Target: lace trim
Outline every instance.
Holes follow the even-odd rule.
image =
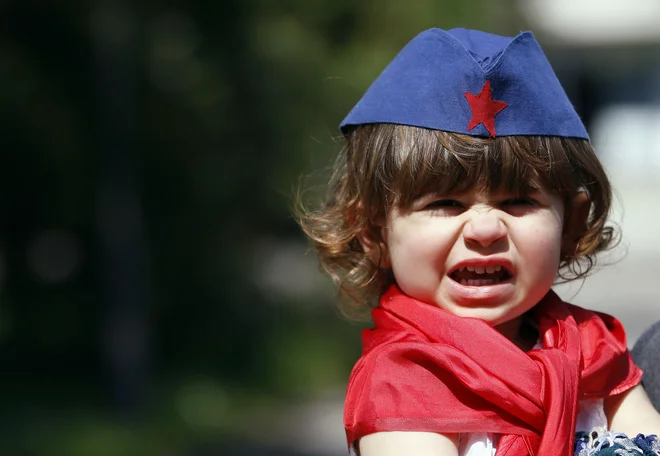
[[[595,428],[590,432],[580,432],[576,434],[576,438],[573,456],[660,456],[660,441],[656,435],[647,435],[639,434],[635,437],[631,438],[624,434],[608,431],[603,428]]]

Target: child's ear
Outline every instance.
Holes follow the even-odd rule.
[[[565,208],[565,212],[563,234],[563,246],[562,250],[565,256],[572,256],[576,250],[578,242],[582,236],[586,233],[588,226],[588,219],[591,208],[591,201],[587,192],[583,191],[579,191],[567,204]]]
[[[385,229],[377,226],[368,227],[358,234],[358,239],[364,251],[371,261],[380,268],[389,268],[391,265],[385,237]]]
[[[367,256],[373,264],[380,268],[390,268],[390,261],[387,246],[385,228],[379,224],[370,223],[356,236],[361,246]],[[357,211],[363,216],[365,211],[363,203],[361,201],[357,206]]]

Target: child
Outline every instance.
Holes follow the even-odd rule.
[[[364,456],[413,455],[509,455],[572,456],[576,432],[598,430],[592,434],[579,434],[575,451],[593,451],[594,447],[637,445],[659,450],[655,438],[640,436],[634,441],[602,432],[608,428],[631,435],[660,433],[660,417],[639,385],[642,373],[631,360],[622,326],[614,318],[565,303],[550,289],[556,279],[569,280],[585,277],[594,264],[596,254],[613,246],[617,234],[605,223],[612,199],[609,181],[591,146],[586,131],[531,32],[508,38],[471,30],[430,29],[415,37],[391,62],[340,125],[347,142],[333,175],[328,203],[316,212],[302,212],[300,224],[318,251],[322,268],[334,279],[349,310],[370,308],[375,327],[363,333],[363,354],[353,369],[348,387],[344,418],[349,447]]]

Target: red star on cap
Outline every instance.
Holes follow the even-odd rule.
[[[495,125],[495,116],[506,107],[509,105],[505,102],[492,99],[492,91],[490,83],[487,79],[478,95],[466,92],[464,94],[470,106],[472,113],[472,117],[467,128],[469,131],[476,127],[481,122],[493,138],[496,136]]]

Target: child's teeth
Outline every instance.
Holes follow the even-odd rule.
[[[474,286],[482,286],[495,284],[500,282],[500,280],[498,279],[461,279],[461,282],[460,280],[461,285]]]
[[[485,267],[481,266],[468,266],[462,267],[457,271],[461,272],[465,271],[465,270],[479,274],[489,273],[490,274],[501,271],[503,267],[500,265],[489,265]]]

